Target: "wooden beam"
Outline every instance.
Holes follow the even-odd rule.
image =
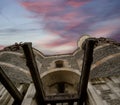
[[[35,95],[35,93],[36,91],[33,83],[31,83],[28,89],[22,102],[21,105],[31,105],[32,102]]]
[[[56,105],[56,102],[51,102],[50,105]]]
[[[68,102],[68,105],[74,105],[74,101],[72,102]]]
[[[86,98],[87,92],[87,88],[89,77],[90,70],[93,59],[93,52],[94,46],[96,42],[96,39],[94,38],[90,38],[88,39],[84,42],[82,48],[83,46],[84,54],[83,62],[81,75],[80,79],[79,88],[78,94],[79,92],[79,100],[78,105],[83,105],[83,101],[84,103]]]
[[[23,99],[23,97],[21,93],[20,93],[12,82],[4,72],[2,68],[0,66],[0,80],[1,82],[11,95],[15,100],[15,101],[17,104],[21,104],[21,103]]]
[[[35,87],[36,91],[36,96],[38,103],[38,104],[43,105],[45,105],[45,100],[44,99],[45,95],[42,85],[43,87],[42,83],[38,69],[35,58],[35,56],[32,49],[32,43],[25,43],[22,45],[24,52],[24,53],[26,57],[26,62],[31,74]]]

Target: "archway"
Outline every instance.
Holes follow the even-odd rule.
[[[80,72],[77,70],[65,68],[56,68],[58,69],[53,69],[45,72],[41,74],[43,85],[46,95],[50,95],[61,94],[73,94],[77,93],[79,81],[80,79]]]

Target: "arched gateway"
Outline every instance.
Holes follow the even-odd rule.
[[[79,81],[80,79],[80,71],[69,68],[55,68],[57,69],[53,69],[45,72],[41,74],[42,82],[45,84],[43,84],[45,91],[45,93],[49,95],[52,94],[66,93],[66,94],[70,93],[68,94],[73,94],[77,93]]]

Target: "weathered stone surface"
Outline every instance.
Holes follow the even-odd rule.
[[[27,74],[19,70],[17,70],[13,68],[1,65],[0,65],[6,74],[13,82],[18,83],[30,83],[32,81],[31,78],[30,74]]]
[[[17,65],[16,66],[26,69],[27,71],[28,69],[26,65],[26,61],[24,56],[23,55],[19,55],[10,53],[2,53],[4,54],[0,55],[0,62],[8,63],[13,65]]]
[[[94,105],[93,103],[97,103],[95,105],[99,105],[96,101],[98,101],[94,99],[97,99],[106,105],[119,105],[120,103],[120,76],[120,54],[119,56],[120,50],[120,44],[118,44],[112,41],[101,38],[99,40],[95,50],[94,51],[94,57],[90,75],[90,83],[91,85],[88,86],[88,91],[91,91],[90,95],[93,102],[90,104],[87,105]],[[48,89],[46,90],[52,93],[49,94],[57,94],[58,92],[57,88],[58,86],[57,84],[60,82],[65,83],[66,93],[71,93],[75,88],[75,92],[72,93],[77,93],[78,85],[78,80],[80,76],[80,72],[82,68],[82,63],[84,52],[81,48],[79,48],[71,54],[55,55],[50,56],[42,54],[41,52],[33,48],[34,53],[36,61],[38,66],[39,72],[42,75],[46,73],[50,74],[46,80],[45,82],[44,80],[44,76],[42,76],[42,81],[44,85],[44,89]],[[2,51],[0,51],[0,65],[11,80],[16,83],[29,83],[32,81],[30,73],[28,68],[26,65],[26,61],[21,44],[19,47],[17,44],[14,46],[10,46],[6,48]],[[59,68],[60,67],[56,67],[56,63],[55,62],[60,60],[63,61],[63,67]],[[35,100],[33,97],[30,99],[32,104],[30,105],[37,105]],[[33,96],[34,96],[34,92],[30,91]],[[55,91],[55,93],[52,92]],[[94,93],[91,92],[94,91]],[[93,97],[96,96],[95,98]]]
[[[91,71],[91,75],[90,76],[91,78],[104,77],[116,75],[120,75],[120,56],[116,56],[118,57],[115,57],[111,59],[110,59],[96,67]]]
[[[59,57],[61,56],[55,57],[57,56],[49,57],[48,57],[44,59],[43,58],[41,70],[40,72],[42,73],[48,70],[47,67],[50,67],[50,63],[58,60],[64,60],[62,61],[66,60],[68,63],[68,65],[71,65],[71,68],[76,69],[80,70],[79,69],[76,59],[75,58],[75,57],[68,55],[70,56],[65,56]],[[65,68],[65,65],[64,66]]]
[[[100,60],[101,59],[102,59],[107,56],[117,53],[119,53],[120,52],[120,48],[115,45],[110,45],[106,46],[97,50],[94,51],[94,58],[93,63],[94,63]]]

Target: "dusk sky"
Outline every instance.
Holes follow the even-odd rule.
[[[115,39],[115,40],[120,42],[120,0],[0,0],[0,49],[4,47],[15,43],[16,42],[32,42],[34,47],[39,50],[45,54],[56,54],[72,52],[77,48],[77,42],[81,35],[86,34],[87,34],[94,37],[106,37]]]

